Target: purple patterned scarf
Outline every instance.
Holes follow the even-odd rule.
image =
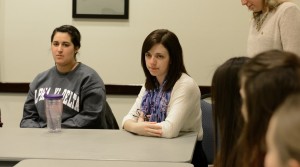
[[[141,111],[143,111],[145,115],[147,115],[149,119],[150,122],[159,122],[157,123],[164,121],[167,115],[167,110],[170,98],[171,92],[171,90],[167,92],[162,91],[164,83],[163,85],[153,90],[146,91],[146,92],[142,99],[141,107]]]

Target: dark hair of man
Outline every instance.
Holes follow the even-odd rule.
[[[146,90],[152,90],[156,88],[157,88],[158,82],[155,76],[152,76],[148,70],[146,64],[145,59],[145,55],[153,46],[157,44],[161,44],[168,50],[170,57],[170,61],[169,70],[165,80],[166,80],[166,82],[163,88],[164,91],[168,91],[172,89],[177,80],[180,78],[182,73],[187,73],[187,72],[184,65],[183,58],[183,53],[182,48],[178,39],[176,35],[172,32],[168,30],[164,29],[159,29],[150,33],[146,38],[143,43],[141,55],[141,63],[146,77],[145,86]]]
[[[266,154],[266,142],[265,140],[267,128],[271,117],[277,107],[284,101],[287,96],[296,91],[300,91],[300,60],[298,56],[292,53],[278,50],[271,50],[259,54],[252,58],[241,70],[240,77],[245,79],[243,85],[245,93],[245,101],[247,113],[246,112],[247,122],[244,127],[239,142],[239,164],[236,166],[245,167],[254,167],[252,166],[260,167],[264,166],[264,158]]]
[[[235,150],[233,148],[236,144],[241,133],[244,121],[241,112],[241,97],[239,92],[240,88],[239,81],[239,72],[242,67],[250,58],[248,57],[236,57],[228,59],[225,63],[218,67],[213,76],[212,81],[212,86],[211,90],[212,94],[212,104],[214,124],[215,144],[215,160],[214,167],[225,167],[232,166],[235,161],[236,155],[231,151]]]

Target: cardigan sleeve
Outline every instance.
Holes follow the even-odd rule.
[[[300,56],[300,12],[299,8],[295,5],[294,5],[287,8],[282,15],[282,16],[279,23],[283,50],[292,52]]]
[[[139,109],[141,105],[141,103],[143,96],[145,93],[145,87],[143,86],[140,91],[137,98],[136,98],[135,102],[126,116],[123,118],[122,123],[122,128],[123,128],[125,121],[131,119],[137,121],[137,117],[135,117],[137,109]]]
[[[200,92],[198,86],[193,82],[189,81],[185,81],[175,84],[171,94],[171,98],[169,103],[167,115],[165,121],[159,123],[162,127],[162,137],[169,138],[173,138],[178,136],[181,131],[199,131],[201,127],[201,121],[200,96]]]

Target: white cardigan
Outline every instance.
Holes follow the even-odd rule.
[[[162,137],[169,138],[177,137],[179,134],[179,132],[185,132],[192,131],[199,132],[198,136],[198,140],[202,140],[203,136],[202,121],[202,112],[200,106],[200,94],[201,96],[200,90],[197,84],[191,77],[184,73],[183,73],[179,80],[175,84],[172,90],[169,105],[168,103],[167,115],[166,120],[158,124],[162,126]],[[137,117],[132,116],[136,114],[136,110],[140,108],[142,99],[145,93],[145,87],[143,86],[134,104],[127,115],[123,118],[122,125],[123,128],[125,121],[131,119],[137,121]]]

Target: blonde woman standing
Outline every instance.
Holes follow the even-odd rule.
[[[299,7],[295,4],[291,2],[284,0],[241,0],[242,5],[248,6],[246,7],[253,12],[253,16],[251,21],[247,45],[247,52],[248,56],[252,57],[257,54],[269,50],[274,49],[288,51],[292,52],[300,56],[300,12]]]

